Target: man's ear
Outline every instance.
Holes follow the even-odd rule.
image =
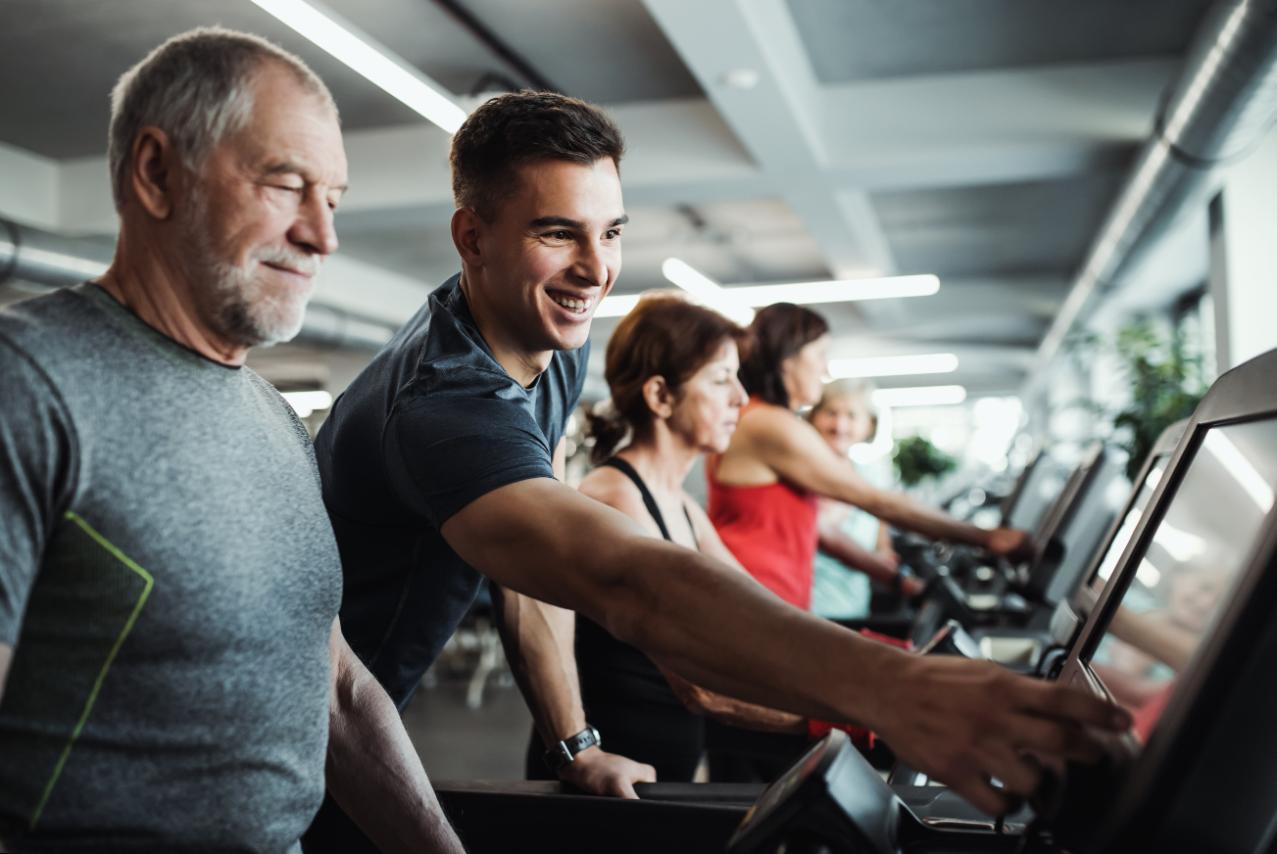
[[[645,381],[642,388],[643,396],[646,404],[657,418],[666,419],[672,417],[674,402],[674,394],[663,376],[655,375]]]
[[[135,137],[130,152],[129,185],[139,205],[154,219],[165,220],[171,217],[176,205],[174,196],[175,182],[179,180],[179,171],[182,167],[169,137],[163,130],[152,126],[142,128]]]
[[[462,207],[454,212],[451,222],[451,233],[454,245],[465,266],[476,268],[483,266],[483,255],[480,244],[480,237],[486,224],[473,209]]]

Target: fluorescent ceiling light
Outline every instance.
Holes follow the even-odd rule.
[[[662,262],[662,273],[667,280],[684,290],[696,301],[716,310],[738,323],[747,324],[752,320],[754,312],[745,304],[737,299],[724,288],[680,259],[671,257]]]
[[[718,308],[710,299],[726,301],[739,316],[744,317],[746,307],[763,307],[779,302],[799,304],[815,304],[927,296],[937,293],[940,285],[938,276],[922,275],[786,283],[782,284],[721,286],[680,260],[671,258],[662,265],[666,278],[688,291],[699,301]],[[638,302],[634,296],[605,297],[595,317],[619,317],[627,313]],[[720,308],[728,317],[733,314]],[[665,265],[673,265],[668,271]]]
[[[874,392],[874,402],[880,406],[894,407],[951,405],[962,403],[966,398],[966,389],[959,385],[934,386],[881,389]]]
[[[834,379],[948,373],[955,371],[958,367],[958,358],[953,353],[938,353],[917,355],[831,359],[829,363],[829,374]]]
[[[764,285],[743,285],[726,288],[733,298],[747,305],[760,307],[779,302],[788,302],[796,304],[812,304],[908,297],[930,296],[938,292],[940,284],[936,275],[911,275],[891,277],[804,282]]]
[[[303,0],[253,0],[254,3],[430,121],[450,133],[455,133],[468,114],[443,92],[443,88],[416,69],[396,57],[392,52],[333,13]]]
[[[314,411],[330,408],[333,402],[332,396],[328,391],[322,390],[283,392],[282,395],[287,403],[292,407],[299,417],[304,418],[309,417]]]

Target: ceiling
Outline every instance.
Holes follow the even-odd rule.
[[[702,0],[541,0],[535,3],[457,0],[467,11],[552,86],[607,106],[626,134],[629,152],[622,173],[629,216],[620,293],[664,286],[660,262],[674,254],[726,285],[885,274],[936,273],[943,284],[935,297],[817,306],[834,324],[833,356],[948,351],[961,359],[956,375],[883,379],[883,386],[962,382],[973,395],[1014,393],[1122,181],[1208,5],[1204,0]],[[337,223],[343,249],[328,267],[317,299],[365,317],[398,324],[457,266],[446,227],[452,209],[446,163],[448,136],[245,0],[0,0],[0,216],[52,232],[100,237],[114,231],[104,160],[108,91],[117,76],[168,35],[205,23],[254,31],[301,55],[331,87],[343,117],[353,187]],[[436,0],[329,0],[328,6],[447,89],[465,106],[502,81],[526,81]],[[283,347],[260,357],[264,365],[324,361],[324,352]],[[596,320],[593,392],[597,392],[603,343],[616,321]],[[347,355],[328,375],[336,386],[351,372]],[[753,87],[734,86],[742,70],[753,73]]]

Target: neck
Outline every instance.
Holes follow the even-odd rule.
[[[113,263],[96,282],[118,302],[133,313],[143,322],[165,336],[212,361],[234,367],[243,366],[250,348],[226,340],[214,332],[201,317],[195,303],[194,290],[188,276],[172,263],[156,254],[135,251],[122,230]]]
[[[548,367],[553,356],[553,351],[532,352],[521,346],[516,337],[501,322],[497,313],[489,307],[473,287],[472,280],[478,278],[468,271],[463,271],[459,285],[466,299],[471,314],[481,335],[491,350],[495,359],[509,375],[526,388]]]
[[[633,466],[654,493],[676,495],[681,493],[683,484],[691,468],[701,453],[700,449],[690,445],[670,431],[659,421],[654,425],[650,435],[636,439],[618,454]]]

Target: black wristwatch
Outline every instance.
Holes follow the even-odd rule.
[[[551,771],[556,773],[574,761],[577,755],[592,747],[601,746],[601,737],[597,729],[587,724],[585,729],[560,741],[555,745],[548,749],[544,755],[544,761]]]

